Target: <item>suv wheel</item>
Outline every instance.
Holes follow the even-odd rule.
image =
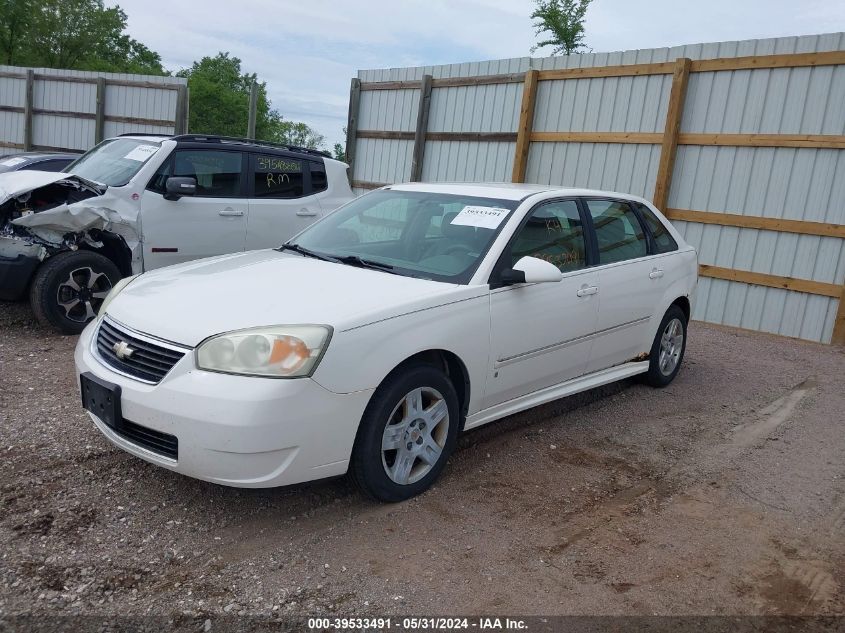
[[[112,287],[121,277],[119,270],[110,260],[100,254],[88,251],[61,252],[49,259],[37,270],[30,291],[30,301],[34,314],[41,324],[52,327],[69,334],[78,334],[96,316],[100,306]]]

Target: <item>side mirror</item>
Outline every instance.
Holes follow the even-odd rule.
[[[501,272],[500,278],[503,284],[508,285],[519,283],[532,283],[559,282],[562,278],[562,274],[558,268],[549,262],[535,257],[525,256],[516,263],[512,269],[506,269]]]
[[[193,177],[169,177],[166,181],[165,187],[166,191],[164,195],[165,199],[174,201],[183,196],[192,196],[196,194],[197,180]]]

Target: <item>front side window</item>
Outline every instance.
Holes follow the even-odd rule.
[[[304,196],[303,160],[277,155],[252,155],[254,174],[254,194],[256,198],[279,198],[283,199],[298,198]]]
[[[154,184],[163,186],[168,176],[183,177],[194,177],[197,182],[196,197],[241,197],[242,152],[226,151],[196,149],[198,150],[177,150],[168,165],[163,167],[154,179]]]
[[[94,182],[111,186],[125,186],[148,160],[158,152],[161,147],[159,142],[127,138],[116,138],[101,143],[84,154],[70,165],[65,171],[69,173]]]
[[[626,202],[614,200],[593,200],[587,199],[586,204],[590,214],[597,239],[600,265],[633,259],[646,256],[648,252],[647,241],[641,225],[634,212]]]
[[[584,230],[577,204],[573,199],[544,203],[531,212],[524,225],[517,234],[511,246],[511,268],[524,256],[540,258],[557,266],[562,273],[580,269],[586,267],[586,252]]]
[[[468,282],[506,220],[519,203],[515,201],[416,191],[379,190],[359,197],[300,234],[294,242],[301,247],[332,258],[358,258],[386,266],[395,273],[454,283]]]
[[[634,203],[652,235],[654,242],[656,253],[667,253],[678,249],[677,243],[665,226],[647,206],[640,203]]]

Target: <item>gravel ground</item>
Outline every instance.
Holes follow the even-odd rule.
[[[845,350],[693,323],[684,367],[674,384],[661,391],[628,381],[535,409],[465,435],[438,485],[421,497],[399,505],[379,505],[362,499],[345,479],[272,490],[235,490],[189,479],[143,462],[109,445],[81,410],[71,358],[76,338],[56,335],[35,325],[25,305],[2,303],[0,317],[0,614],[178,615],[199,621],[220,615],[415,614],[768,614],[845,615],[845,432]]]

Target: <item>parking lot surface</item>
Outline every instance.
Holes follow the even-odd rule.
[[[842,349],[692,323],[685,364],[673,385],[658,391],[631,380],[531,410],[465,435],[438,485],[420,497],[399,505],[381,505],[362,499],[344,478],[286,489],[238,490],[192,480],[145,463],[109,445],[80,407],[71,357],[76,338],[57,335],[36,325],[24,304],[0,303],[0,614],[177,614],[202,621],[207,615],[431,614],[845,614],[845,353]]]

